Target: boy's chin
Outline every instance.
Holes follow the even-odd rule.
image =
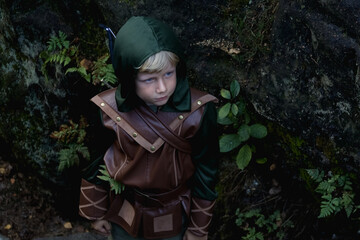
[[[150,102],[152,103],[147,102],[146,104],[150,106],[162,107],[163,106],[168,102],[166,101],[162,101],[164,102]]]

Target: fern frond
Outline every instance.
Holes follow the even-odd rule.
[[[323,181],[321,182],[320,182],[318,186],[315,190],[320,193],[332,193],[336,188],[331,182],[327,181]]]
[[[79,146],[78,144],[76,149],[78,154],[80,154],[84,159],[89,160],[90,160],[90,154],[89,150],[84,144],[80,144]]]
[[[99,172],[103,175],[98,175],[97,177],[102,180],[108,182],[111,188],[111,190],[115,192],[115,194],[120,194],[125,189],[125,185],[124,185],[119,182],[118,182],[110,176],[107,170],[105,165],[100,165],[100,167]]]
[[[91,78],[91,75],[88,73],[87,73],[86,69],[82,66],[78,67],[68,68],[66,72],[64,73],[66,74],[70,72],[71,73],[75,72],[79,73],[81,77],[82,77],[89,82],[90,82]]]
[[[94,79],[94,82],[95,84],[100,82],[106,84],[110,83],[111,84],[115,84],[117,83],[117,79],[115,74],[114,71],[112,64],[108,64],[106,63],[110,56],[107,54],[98,59],[98,60],[94,62],[94,68],[92,72],[92,75]]]
[[[64,60],[64,61],[63,65],[66,66],[71,62],[71,58],[67,56],[66,56]]]
[[[76,149],[75,149],[71,147],[69,148],[60,150],[59,155],[59,160],[58,171],[62,172],[65,168],[69,168],[75,165],[78,165],[79,163],[79,157],[78,157]]]
[[[306,171],[309,175],[311,178],[312,179],[316,182],[318,182],[318,183],[322,181],[324,177],[324,171],[320,171],[317,169],[306,169]]]
[[[328,205],[330,204],[322,204],[321,207],[320,213],[318,217],[319,218],[324,218],[329,216],[334,212],[332,208]]]

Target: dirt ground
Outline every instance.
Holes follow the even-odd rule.
[[[12,240],[25,240],[43,237],[47,237],[64,236],[76,233],[81,233],[90,231],[90,224],[85,220],[80,219],[72,220],[66,219],[60,216],[59,212],[54,208],[54,201],[51,193],[42,183],[38,178],[18,171],[16,166],[12,166],[9,162],[4,161],[0,159],[0,234],[7,237]]]

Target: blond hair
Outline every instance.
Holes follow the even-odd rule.
[[[164,69],[168,67],[169,65],[176,66],[179,61],[179,57],[175,54],[171,52],[167,51],[161,51],[151,56],[139,67],[138,71],[141,72],[147,72],[151,73],[160,72]]]

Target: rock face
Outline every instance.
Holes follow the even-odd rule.
[[[260,114],[299,134],[309,141],[311,145],[323,151],[322,146],[318,146],[316,141],[320,138],[324,138],[335,146],[340,161],[352,159],[358,166],[360,159],[360,141],[358,137],[360,132],[360,87],[360,69],[359,65],[360,55],[359,41],[360,37],[360,2],[355,0],[340,1],[330,0],[319,0],[315,1],[280,1],[273,28],[272,42],[272,55],[269,61],[263,64],[259,70],[258,78],[247,87],[252,102]]]
[[[0,22],[0,46],[1,72],[0,76],[1,98],[0,106],[2,111],[0,118],[1,124],[0,130],[1,140],[7,147],[2,149],[4,156],[9,153],[21,163],[25,165],[31,163],[33,167],[37,167],[42,174],[50,179],[56,176],[56,164],[57,154],[52,140],[48,137],[54,127],[64,121],[68,107],[64,107],[67,101],[66,89],[61,86],[61,72],[52,83],[45,82],[40,70],[41,62],[39,55],[46,47],[46,42],[53,30],[60,29],[69,31],[69,27],[65,26],[62,17],[53,12],[48,5],[24,4],[16,1],[11,4],[2,0],[0,4],[1,17]]]

